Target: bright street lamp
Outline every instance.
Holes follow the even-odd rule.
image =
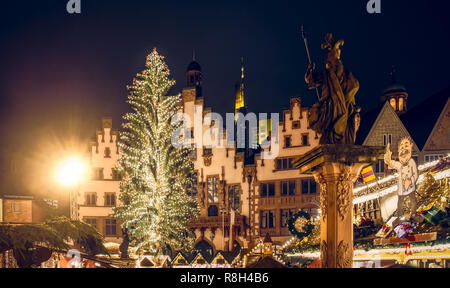
[[[70,195],[70,218],[74,220],[78,220],[78,213],[76,192],[76,187],[79,186],[85,175],[86,169],[84,162],[79,158],[75,157],[71,157],[65,159],[59,166],[56,171],[56,178],[59,183],[63,185],[71,188]]]

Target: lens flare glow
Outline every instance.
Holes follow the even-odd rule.
[[[56,173],[56,177],[57,181],[63,185],[68,186],[73,186],[79,183],[83,179],[85,171],[85,166],[82,160],[75,157],[71,157],[73,158],[68,158],[62,162],[58,168]]]

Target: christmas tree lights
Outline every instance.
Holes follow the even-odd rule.
[[[120,185],[121,192],[120,199],[123,204],[115,209],[115,216],[121,220],[128,231],[130,237],[140,252],[146,251],[154,255],[161,255],[167,246],[176,249],[190,249],[195,237],[187,225],[198,215],[197,203],[186,195],[185,190],[192,180],[190,176],[193,172],[193,163],[188,159],[192,149],[185,147],[175,148],[172,144],[171,139],[174,131],[180,127],[181,123],[171,124],[172,117],[179,111],[180,95],[174,96],[167,95],[171,87],[175,84],[174,80],[169,79],[170,72],[162,57],[155,50],[147,56],[145,70],[137,75],[131,86],[127,87],[129,91],[128,102],[131,106],[133,111],[124,115],[123,132],[120,139],[119,173],[123,176]]]

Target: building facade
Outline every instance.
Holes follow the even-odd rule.
[[[37,202],[34,197],[30,196],[4,195],[0,197],[0,223],[16,224],[35,223],[39,223],[45,220],[46,215],[45,210],[42,204]]]
[[[102,120],[102,130],[96,130],[96,140],[89,144],[89,152],[87,158],[90,169],[90,178],[80,186],[77,196],[78,219],[96,228],[105,238],[105,242],[115,242],[120,243],[122,239],[122,234],[120,224],[113,216],[114,213],[113,208],[119,204],[120,179],[116,169],[118,162],[119,151],[117,143],[119,134],[118,131],[112,128],[112,119],[106,118]]]
[[[197,237],[195,249],[212,254],[219,250],[232,250],[238,247],[246,248],[253,247],[268,231],[275,243],[281,243],[291,237],[286,224],[289,217],[300,209],[305,209],[315,217],[319,214],[319,197],[317,186],[311,175],[301,175],[291,166],[294,157],[307,152],[318,144],[318,135],[308,127],[307,119],[308,107],[303,107],[300,98],[290,99],[290,108],[282,111],[278,128],[278,137],[279,153],[275,159],[261,159],[261,150],[236,148],[236,142],[230,146],[218,147],[205,142],[201,147],[196,147],[192,157],[195,169],[194,185],[188,189],[187,193],[198,201],[200,212],[199,218],[190,225]],[[79,219],[95,227],[105,238],[107,242],[121,242],[120,224],[113,217],[113,207],[118,205],[119,186],[120,180],[116,172],[118,156],[118,132],[112,129],[112,119],[103,119],[103,128],[96,133],[96,141],[91,143],[88,157],[92,174],[91,178],[81,186],[77,198]],[[180,109],[194,120],[194,112],[202,109],[202,131],[194,131],[193,122],[190,131],[191,135],[211,133],[213,141],[220,139],[225,143],[229,142],[227,130],[211,119],[211,109],[205,107],[201,87],[201,66],[194,60],[188,67],[186,75],[187,88],[183,88]],[[244,67],[236,96],[240,112],[245,112],[243,74]],[[267,125],[255,132],[259,142],[264,138],[263,134],[270,138],[270,121],[256,121]]]
[[[410,137],[413,141],[413,149],[412,156],[418,166],[435,161],[449,155],[450,151],[450,87],[443,90],[433,95],[406,112],[406,102],[408,94],[403,85],[393,82],[384,92],[381,105],[362,116],[361,127],[357,135],[357,145],[385,146],[390,142],[393,158],[398,158],[398,144],[401,138]],[[396,189],[390,193],[364,201],[358,201],[354,206],[354,214],[355,220],[361,218],[368,218],[373,220],[377,223],[381,223],[395,211],[386,207],[395,206],[397,199]],[[387,170],[383,160],[379,160],[373,167],[378,180],[392,173]],[[387,182],[379,183],[366,189],[372,193],[396,185],[395,179]],[[356,192],[366,187],[360,183],[360,187],[356,187]],[[403,104],[401,108],[398,103]]]
[[[237,244],[242,247],[249,248],[268,232],[274,241],[281,243],[290,237],[287,225],[287,219],[300,209],[307,209],[314,217],[319,214],[319,196],[317,192],[317,185],[311,175],[301,175],[291,166],[294,157],[307,152],[318,144],[318,137],[308,126],[307,119],[308,107],[302,107],[300,98],[293,98],[290,103],[290,108],[282,112],[278,129],[279,154],[275,159],[261,159],[260,151],[241,149],[234,147],[218,147],[204,142],[202,147],[197,147],[193,157],[196,181],[195,188],[191,195],[198,200],[201,214],[199,218],[192,226],[197,236],[197,247],[201,250],[227,250],[233,247],[230,243]],[[198,86],[192,86],[184,89],[182,93],[182,109],[192,120],[196,110],[201,109],[203,118],[201,135],[211,133],[216,137],[220,137],[223,143],[234,142],[226,137],[230,134],[221,126],[211,121],[211,109],[204,107],[204,97],[199,97]],[[237,87],[235,112],[246,112],[243,81],[244,77],[242,66],[241,82]],[[264,122],[265,127],[259,129],[258,141],[264,138],[261,133],[271,131],[266,126],[272,122],[256,120],[258,124]],[[189,67],[200,67],[191,63],[188,67],[187,78],[192,74]],[[200,131],[194,131],[194,125],[192,125],[190,132],[194,137]],[[230,213],[235,210],[234,224],[232,223]]]

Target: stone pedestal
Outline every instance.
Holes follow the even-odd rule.
[[[305,154],[296,158],[293,163],[299,170],[301,174],[313,174],[316,181],[320,186],[321,231],[321,242],[320,247],[322,268],[351,268],[353,263],[353,219],[352,215],[353,211],[353,186],[363,168],[383,157],[384,151],[384,147],[370,147],[351,145],[335,145],[329,144],[319,146]]]

